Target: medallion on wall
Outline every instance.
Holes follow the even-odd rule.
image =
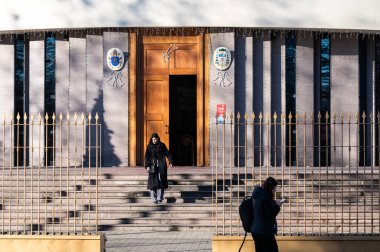
[[[124,55],[122,51],[118,48],[112,48],[108,50],[107,55],[107,64],[110,69],[114,71],[118,71],[122,69],[124,65]]]
[[[213,60],[214,65],[218,70],[216,79],[213,80],[215,84],[216,85],[220,87],[229,87],[232,83],[228,77],[229,76],[228,71],[225,71],[230,67],[231,63],[231,52],[225,47],[219,47],[214,51]]]
[[[107,64],[108,66],[112,71],[111,75],[107,82],[110,86],[116,87],[120,87],[126,84],[122,81],[122,73],[121,71],[124,66],[125,62],[125,60],[124,53],[118,48],[112,48],[108,50],[106,58]]]
[[[217,69],[222,71],[226,70],[230,67],[231,63],[231,54],[229,50],[225,47],[218,47],[214,52],[213,60],[214,64]]]

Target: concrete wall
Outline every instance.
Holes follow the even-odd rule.
[[[87,35],[86,42],[86,63],[87,61],[86,70],[86,77],[87,81],[86,96],[87,97],[86,104],[86,111],[94,116],[98,113],[99,117],[99,123],[104,124],[103,115],[104,110],[103,101],[103,37],[100,35]],[[90,142],[92,145],[103,144],[105,139],[103,138],[103,143],[100,142],[100,139],[96,140],[96,130],[100,131],[101,129],[97,129],[94,125],[91,129],[92,133],[90,136]],[[96,155],[100,155],[102,153],[96,153],[94,149],[90,154],[90,159],[91,165],[96,165]],[[95,119],[92,120],[95,122]]]
[[[358,39],[342,37],[343,38],[336,38],[331,40],[331,67],[330,71],[331,75],[330,95],[331,107],[331,113],[335,113],[337,122],[340,122],[340,114],[343,113],[347,116],[349,112],[355,119],[355,115],[359,110],[359,58]],[[331,164],[339,166],[347,166],[350,160],[351,164],[356,164],[357,160],[356,156],[358,144],[356,134],[356,126],[351,127],[350,136],[348,127],[341,128],[332,126],[330,127],[331,135],[331,145],[336,147],[336,152],[332,147],[331,152]],[[333,114],[332,114],[329,121],[333,122]],[[349,141],[352,148],[348,149]],[[343,148],[342,146],[347,146]]]
[[[11,252],[19,252],[17,251],[32,252],[36,251],[45,252],[51,251],[62,252],[68,251],[75,252],[83,252],[87,251],[100,252],[104,252],[106,239],[105,234],[99,235],[62,235],[58,236],[44,235],[22,235],[18,236],[12,235],[2,235],[0,238],[0,246],[4,251]]]
[[[86,113],[86,105],[87,99],[86,94],[87,86],[86,63],[87,65],[86,56],[86,40],[85,36],[75,37],[75,34],[70,34],[69,43],[69,63],[70,67],[69,72],[70,77],[69,82],[69,103],[68,112],[72,114],[75,113]]]
[[[82,156],[86,159],[90,157],[90,165],[95,165],[95,156],[101,154],[96,152],[92,147],[90,152],[86,147],[85,152],[75,151],[74,145],[80,149],[80,139],[75,145],[72,141],[71,149],[66,148],[68,141],[81,137],[81,129],[73,127],[75,112],[77,115],[77,122],[81,125],[81,114],[84,113],[88,125],[88,113],[92,114],[91,123],[95,123],[95,114],[99,113],[99,121],[102,125],[103,134],[102,143],[94,136],[97,130],[95,126],[89,127],[85,133],[85,137],[89,137],[86,141],[86,145],[102,144],[104,156],[104,165],[109,166],[128,165],[128,159],[128,33],[96,33],[85,36],[84,33],[73,32],[67,35],[57,32],[56,39],[56,104],[55,157],[56,165],[64,164],[77,165],[81,162]],[[42,115],[42,122],[44,122],[44,100],[45,76],[44,40],[40,33],[32,33],[30,39],[29,46],[26,51],[26,84],[29,95],[29,101],[27,105],[30,113],[35,115],[35,124],[38,124],[38,113]],[[0,74],[2,82],[0,95],[3,97],[0,102],[0,112],[9,116],[14,110],[14,43],[10,37],[3,37],[0,43],[1,56],[0,61]],[[112,72],[106,64],[105,58],[108,49],[113,47],[121,48],[125,53],[126,63],[118,80],[119,86],[115,87],[108,81]],[[29,149],[30,164],[37,165],[38,162],[43,163],[44,131],[44,127],[33,126],[30,130],[29,141],[33,148]],[[67,128],[68,119],[71,125],[70,132]],[[6,156],[10,156],[9,148],[6,152]],[[62,126],[59,118],[62,113]],[[11,144],[7,142],[7,147]]]
[[[368,236],[277,236],[276,238],[280,252],[302,252],[306,251],[311,252],[320,252],[324,251],[335,252],[354,252],[377,251],[380,245],[380,241],[379,237],[373,236],[372,237]],[[243,239],[243,236],[213,236],[212,243],[212,252],[223,252],[238,251]],[[254,252],[254,242],[251,236],[249,234],[241,251],[244,252]]]
[[[254,138],[253,142],[255,147],[253,161],[256,166],[263,164],[261,152],[259,148],[262,144],[262,141],[260,141],[260,130],[263,130],[259,126],[259,114],[263,112],[264,94],[264,45],[266,45],[265,52],[268,55],[268,50],[267,45],[269,41],[267,37],[265,41],[264,38],[256,37],[253,40],[253,86],[253,110],[255,114],[255,125],[253,134]],[[266,57],[266,61],[268,60]]]
[[[303,148],[306,142],[306,150],[301,149],[301,152],[298,159],[300,167],[305,165],[310,166],[312,165],[313,145],[314,143],[312,133],[312,128],[310,124],[312,115],[314,112],[314,43],[313,38],[307,37],[300,37],[297,39],[296,52],[296,110],[300,115],[301,117],[299,121],[301,124],[305,122],[305,114],[307,124],[306,128],[300,125],[297,130],[299,143]]]
[[[285,155],[280,148],[273,148],[281,145],[281,127],[268,127],[268,122],[273,122],[273,113],[277,111],[278,117],[277,123],[281,121],[281,112],[285,111],[285,50],[284,39],[280,36],[271,36],[265,32],[262,37],[235,37],[235,62],[236,66],[235,75],[235,101],[236,111],[240,111],[244,122],[244,114],[250,111],[250,106],[255,113],[257,123],[259,121],[258,116],[261,111],[263,127],[257,126],[245,136],[244,127],[236,128],[234,130],[239,129],[239,140],[235,139],[235,145],[243,146],[245,137],[249,139],[247,145],[248,149],[246,158],[248,162],[255,158],[255,166],[280,165]],[[314,102],[315,98],[319,99],[319,86],[315,87],[319,82],[319,69],[315,57],[318,50],[314,44],[314,38],[309,36],[301,36],[297,39],[296,56],[296,110],[298,114],[298,121],[300,125],[297,130],[299,148],[297,154],[298,166],[312,166],[314,138],[312,134],[311,117],[314,112],[319,110],[319,101]],[[336,122],[339,122],[341,112],[346,118],[349,112],[353,117],[359,108],[359,54],[357,38],[350,38],[340,36],[331,40],[331,84],[330,111],[335,114]],[[348,136],[347,124],[343,129],[331,126],[329,139],[334,147],[330,152],[330,160],[337,166],[347,166],[349,158],[351,163],[356,163],[354,147],[349,154],[348,141],[349,137],[351,147],[358,145],[354,135],[355,129],[351,128],[350,136]],[[368,41],[367,54],[367,85],[366,90],[367,102],[366,106],[367,110],[373,109],[374,103],[373,45]],[[210,119],[214,120],[214,108],[220,95],[213,84],[210,88]],[[239,151],[240,165],[244,165],[245,157],[245,150]],[[210,76],[211,84],[215,74],[211,66]],[[221,34],[213,34],[211,38],[226,36]],[[213,45],[215,38],[211,43],[214,50],[217,46]],[[330,121],[333,122],[333,115],[330,115]],[[307,126],[302,125],[305,121],[305,114]],[[369,143],[370,139],[367,137],[365,142]],[[254,150],[248,146],[257,146]],[[255,144],[250,143],[254,137]],[[274,139],[276,129],[276,144]],[[226,100],[229,96],[222,96]],[[262,142],[258,141],[262,135]]]
[[[102,125],[103,134],[102,143],[100,143],[100,139],[97,140],[95,134],[98,129],[93,125],[87,128],[86,133],[86,145],[94,146],[98,140],[98,144],[102,144],[104,156],[103,163],[107,166],[127,165],[128,161],[127,152],[128,136],[127,132],[128,126],[128,62],[125,67],[121,72],[122,76],[120,80],[125,84],[119,87],[114,87],[107,82],[111,75],[111,71],[106,64],[105,58],[108,49],[114,47],[121,48],[127,55],[128,51],[128,34],[124,33],[108,33],[83,36],[74,32],[67,38],[58,38],[56,44],[56,111],[57,115],[63,114],[65,124],[67,119],[66,115],[70,112],[70,120],[72,123],[75,112],[77,114],[79,123],[81,123],[81,116],[83,112],[85,116],[85,124],[89,123],[88,115],[91,113],[92,118],[90,123],[95,124],[95,116],[97,112],[99,116],[99,121]],[[64,126],[61,131],[58,127],[56,133],[62,132],[62,144],[65,145],[70,138],[81,136],[79,127],[76,132],[72,129],[69,134]],[[87,148],[83,154],[85,159],[89,158],[91,166],[95,165],[96,155],[101,155],[92,148],[90,152]],[[57,149],[56,162],[67,163],[67,149]],[[82,157],[82,153],[79,151],[71,155],[70,164],[79,164]],[[58,147],[60,146],[60,135],[57,135],[56,142]],[[68,150],[73,153],[75,150]],[[62,153],[62,162],[61,157],[60,153]]]
[[[281,112],[286,110],[285,107],[286,103],[285,82],[285,38],[279,34],[272,35],[271,56],[271,106],[269,122],[273,125],[270,128],[270,139],[268,139],[269,145],[272,149],[267,150],[269,163],[267,160],[267,165],[276,166],[281,166],[281,157],[285,157],[285,153],[282,153],[280,148],[282,135],[280,123],[281,121]],[[277,118],[275,121],[274,115],[277,114]],[[275,127],[274,123],[279,123]]]
[[[1,120],[4,120],[3,116],[6,116],[6,123],[11,123],[11,114],[13,117],[14,109],[14,75],[15,71],[14,66],[14,53],[15,51],[13,38],[9,37],[3,38],[0,42],[0,79],[1,83],[0,88],[0,112]],[[12,158],[13,152],[9,149],[13,144],[8,137],[1,139],[0,144],[5,146],[5,160],[8,162],[4,164],[9,166],[9,163]],[[5,137],[10,135],[10,129],[9,127],[5,129]],[[0,160],[3,164],[3,155],[0,155]]]
[[[235,90],[235,105],[236,111],[240,112],[241,116],[241,122],[247,122],[247,131],[244,123],[241,127],[237,127],[236,130],[239,130],[239,145],[242,146],[247,145],[245,149],[241,148],[239,153],[240,161],[240,165],[253,166],[253,138],[252,123],[253,103],[254,82],[253,81],[253,37],[247,37],[237,36],[235,39],[235,83],[236,81]],[[248,119],[244,119],[246,115]],[[247,142],[245,142],[245,138],[247,138]],[[247,158],[245,156],[247,152]]]
[[[56,37],[56,70],[55,74],[56,82],[56,94],[55,98],[56,98],[55,110],[57,119],[56,121],[57,125],[56,130],[55,145],[56,143],[55,161],[57,165],[67,164],[67,148],[61,148],[61,144],[67,144],[67,129],[66,125],[60,126],[59,117],[60,115],[64,116],[64,122],[68,121],[66,117],[70,110],[70,92],[70,74],[71,63],[70,56],[70,41],[68,37]],[[75,158],[72,159],[74,162]]]
[[[254,154],[254,162],[256,166],[266,166],[281,165],[281,158],[284,154],[280,149],[282,133],[280,125],[276,126],[272,125],[275,121],[274,116],[275,112],[277,115],[276,123],[281,123],[281,114],[285,109],[285,44],[284,37],[280,36],[273,36],[268,32],[264,32],[263,37],[255,37],[253,40],[253,110],[255,114],[254,143],[255,147]],[[260,127],[260,113],[262,125]],[[263,140],[260,142],[260,135]]]
[[[262,95],[263,99],[263,103],[262,114],[262,120],[263,126],[261,130],[262,134],[262,141],[260,150],[260,166],[268,166],[271,154],[268,148],[270,144],[271,140],[271,129],[268,125],[271,116],[272,110],[272,74],[272,60],[274,60],[274,57],[272,57],[272,42],[271,37],[269,32],[265,32],[264,35],[262,48],[263,54],[263,74],[262,72],[263,80],[262,84],[263,86],[263,91]]]
[[[68,109],[64,114],[64,121],[66,126],[68,120],[72,121],[75,114],[80,115],[84,113],[86,117],[85,123],[89,125],[88,113],[90,112],[86,110],[87,96],[87,79],[86,68],[87,64],[86,49],[86,38],[83,34],[78,35],[74,32],[69,34],[69,75],[68,98]],[[81,151],[75,152],[74,148],[68,149],[63,149],[58,151],[62,154],[62,158],[64,165],[66,162],[71,164],[80,165],[82,156]],[[62,143],[65,147],[68,142],[75,138],[75,135],[82,136],[81,131],[74,132],[71,128],[69,133],[67,128],[63,127],[62,132]],[[88,146],[87,140],[89,136],[88,130],[86,130],[86,146]],[[86,148],[84,155],[88,155],[88,148]],[[66,116],[69,112],[70,118]],[[60,142],[57,138],[57,143]],[[88,163],[84,164],[88,166]],[[87,163],[86,156],[85,159]]]
[[[119,165],[123,166],[128,165],[128,66],[127,61],[124,68],[120,70],[119,81],[113,86],[113,78],[112,71],[108,68],[106,60],[107,51],[111,48],[115,47],[121,49],[125,54],[125,59],[128,60],[128,43],[129,33],[104,32],[103,35],[103,83],[104,114],[103,135],[105,141],[103,144],[103,161],[105,166],[115,166]]]
[[[70,56],[69,51],[70,51],[68,38],[62,37],[57,37],[56,42],[56,70],[55,74],[56,82],[56,112],[57,114],[61,113],[66,114],[69,110],[69,94],[70,72]]]
[[[29,165],[43,165],[44,150],[45,130],[43,125],[44,121],[44,98],[45,68],[45,47],[44,40],[40,37],[36,35],[30,37],[29,46],[29,111],[30,115],[34,115],[34,125],[29,126],[29,146],[33,147],[29,149]],[[40,122],[38,116],[40,115],[42,117]],[[28,121],[31,121],[30,116]]]
[[[231,122],[230,114],[233,114],[236,119],[235,102],[235,90],[236,86],[235,79],[235,61],[236,61],[234,33],[214,33],[210,35],[210,55],[208,55],[210,62],[209,69],[210,77],[209,81],[210,85],[209,89],[210,99],[209,103],[210,113],[210,123],[215,123],[216,121],[215,117],[216,113],[217,104],[226,104],[226,116],[227,114],[226,124]],[[213,52],[219,47],[226,47],[230,50],[232,61],[230,67],[224,71],[220,71],[214,66],[213,59]],[[218,144],[222,144],[223,136],[221,133],[217,138],[214,134],[210,134],[210,143],[218,142]],[[230,139],[232,135],[231,134],[235,130],[233,127],[232,131],[228,126],[228,131],[225,132],[226,139]],[[226,163],[223,164],[221,157],[217,158],[214,156],[218,161],[218,167],[223,167]],[[222,124],[217,124],[216,127],[220,130],[224,130],[222,129],[228,125]],[[234,158],[233,162],[236,162],[237,154],[233,154]],[[220,152],[214,155],[222,155]],[[224,79],[220,76],[225,75]]]

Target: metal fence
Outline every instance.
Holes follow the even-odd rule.
[[[269,176],[276,178],[279,184],[275,198],[285,198],[289,201],[283,205],[280,213],[277,217],[279,235],[379,235],[380,231],[380,184],[379,164],[380,152],[380,115],[360,113],[316,114],[277,115],[247,114],[241,116],[238,112],[236,116],[232,115],[216,118],[211,127],[210,137],[211,151],[211,163],[213,171],[213,218],[216,235],[234,235],[243,233],[238,213],[238,207],[245,196],[250,196],[255,185],[259,185]]]
[[[101,172],[101,127],[98,114],[94,117],[90,114],[86,116],[74,114],[72,117],[68,114],[64,116],[47,115],[44,117],[25,114],[22,118],[18,115],[3,116],[0,126],[0,142],[1,152],[0,157],[1,185],[0,230],[1,234],[13,234],[54,235],[67,234],[71,235],[80,234],[98,234]]]

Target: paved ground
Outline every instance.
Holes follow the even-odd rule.
[[[107,240],[106,245],[106,252],[148,252],[152,251],[157,252],[188,252],[193,251],[202,252],[211,251],[211,244],[212,232],[192,232],[188,231],[184,232],[174,231],[172,232],[153,232],[131,233],[106,233]]]

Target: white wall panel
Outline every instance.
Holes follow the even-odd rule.
[[[14,76],[15,72],[14,65],[15,52],[14,43],[11,38],[3,39],[0,43],[0,79],[1,83],[0,88],[0,117],[6,116],[6,122],[9,123],[11,122],[10,115],[14,113]],[[10,161],[10,158],[13,153],[11,153],[9,148],[13,145],[12,144],[9,137],[10,133],[9,126],[5,131],[6,139],[0,139],[0,144],[5,146],[5,161]],[[0,162],[3,163],[3,157],[4,156],[0,155]],[[5,165],[9,165],[9,163],[5,163]]]
[[[86,68],[86,78],[87,82],[86,95],[87,99],[86,106],[86,111],[94,116],[98,113],[99,117],[99,123],[103,125],[103,109],[104,111],[103,102],[104,102],[103,95],[103,37],[99,35],[87,35],[86,40],[86,59],[87,63]],[[96,131],[95,127],[92,127],[92,133],[90,139],[92,145],[95,145],[97,140],[95,135]],[[91,165],[96,165],[96,154],[94,149],[90,154]],[[103,145],[98,137],[98,143]],[[102,140],[105,141],[104,137]]]
[[[29,146],[33,147],[29,149],[29,159],[30,157],[29,165],[43,165],[45,131],[42,124],[44,121],[44,98],[45,66],[45,45],[44,40],[39,37],[35,36],[30,38],[29,45],[29,114],[34,116],[34,126],[29,126]],[[41,115],[41,125],[39,125],[38,115]],[[31,120],[30,116],[28,120]]]
[[[340,114],[343,113],[347,116],[350,112],[352,117],[351,119],[354,123],[356,113],[359,112],[359,59],[358,38],[343,38],[331,39],[331,114],[332,112],[330,119],[333,120],[332,115],[336,112],[337,120],[340,121]],[[338,146],[335,153],[332,147],[331,154],[331,162],[336,164],[338,166],[347,166],[350,158],[351,164],[356,164],[357,161],[356,156],[358,143],[356,133],[356,126],[352,126],[350,130],[350,136],[348,127],[344,127],[343,130],[332,125],[330,128],[331,132],[331,146]],[[348,148],[349,142],[352,147],[351,149]],[[342,148],[342,145],[347,147]],[[333,136],[335,130],[335,137]]]
[[[301,118],[299,121],[301,126],[305,121],[305,113],[306,117],[307,127],[299,126],[297,130],[298,134],[298,142],[302,147],[298,160],[300,166],[304,166],[304,158],[306,161],[306,165],[310,166],[312,165],[313,149],[312,147],[314,143],[312,133],[312,128],[310,124],[311,116],[314,111],[314,45],[313,38],[307,37],[301,37],[297,39],[296,52],[296,110],[299,114]],[[304,144],[305,142],[307,148],[305,152],[303,150]]]
[[[107,52],[110,48],[118,48],[122,50],[125,56],[128,55],[128,44],[129,34],[121,32],[117,33],[111,32],[105,32],[103,35],[103,86],[104,112],[103,136],[105,141],[103,147],[103,160],[105,165],[118,166],[116,165],[126,166],[128,163],[128,87],[128,62],[121,71],[120,69],[121,76],[117,86],[114,86],[107,81],[112,77],[112,71],[108,68],[106,60],[105,60]]]

